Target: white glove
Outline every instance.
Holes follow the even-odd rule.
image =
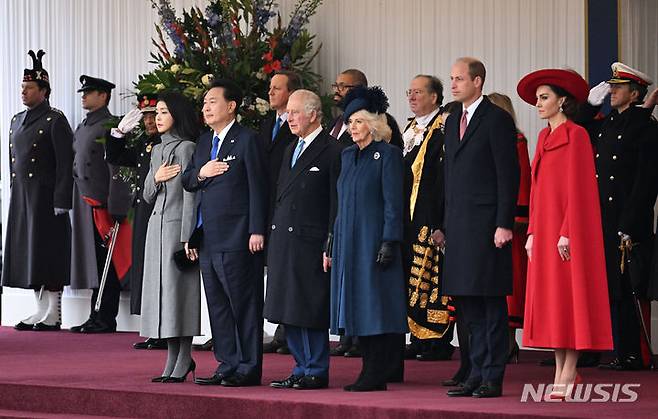
[[[139,123],[143,116],[141,111],[136,108],[129,111],[122,119],[119,123],[116,130],[112,130],[111,135],[121,138],[126,134],[132,131]],[[115,133],[121,136],[114,135]]]
[[[605,98],[610,92],[610,87],[608,83],[603,81],[596,86],[591,89],[588,96],[588,103],[594,106],[600,106],[603,102]]]

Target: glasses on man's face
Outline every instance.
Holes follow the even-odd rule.
[[[356,86],[352,85],[341,83],[333,83],[331,86],[331,88],[335,91],[343,91],[354,87]]]
[[[406,96],[409,97],[414,96],[412,95],[418,96],[423,94],[424,92],[425,94],[425,90],[421,89],[410,89],[406,90]]]

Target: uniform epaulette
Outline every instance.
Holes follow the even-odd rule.
[[[54,107],[51,107],[51,110],[61,115],[64,115],[64,113],[60,110]]]

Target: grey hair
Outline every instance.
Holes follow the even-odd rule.
[[[305,89],[298,89],[291,94],[291,96],[299,96],[304,104],[304,110],[306,115],[310,115],[311,112],[315,111],[317,116],[320,121],[323,115],[322,108],[322,104],[321,100],[319,96],[313,92]]]

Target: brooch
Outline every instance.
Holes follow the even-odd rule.
[[[380,158],[380,154],[379,152],[375,152],[374,155],[374,159],[377,160]]]
[[[150,143],[146,146],[145,151],[148,153],[150,153],[152,148],[152,144]]]

